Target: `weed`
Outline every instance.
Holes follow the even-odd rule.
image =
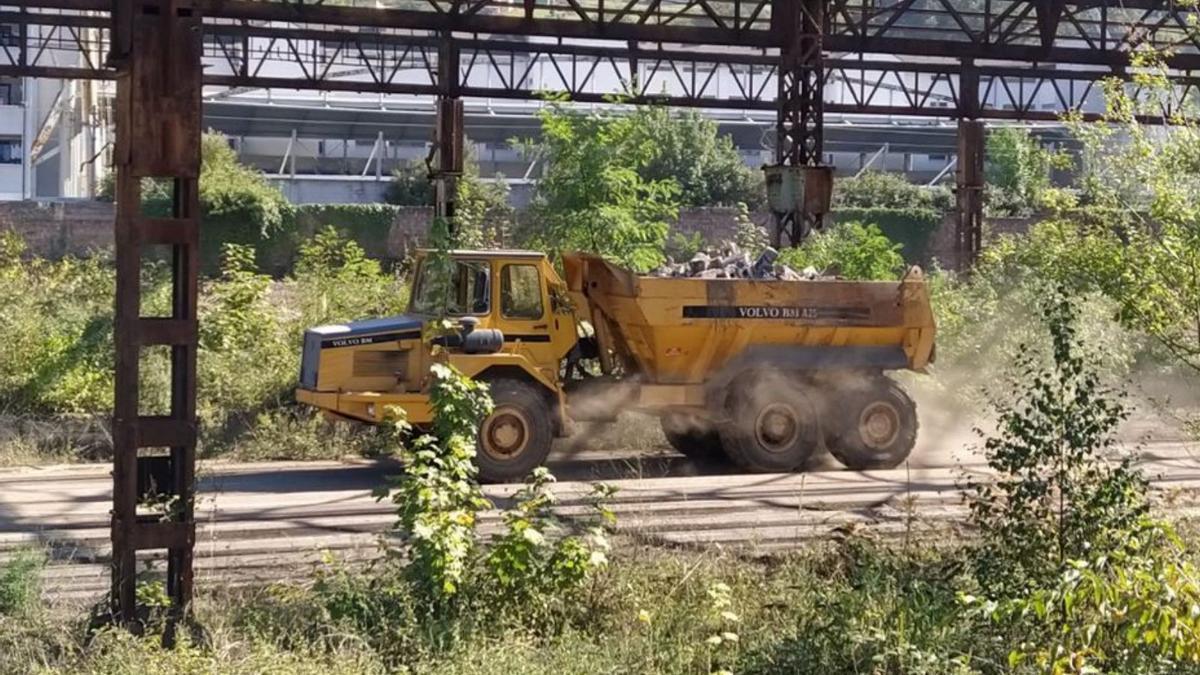
[[[40,606],[41,582],[41,574],[46,562],[46,555],[41,551],[27,549],[18,551],[6,561],[0,564],[0,616],[25,616]]]

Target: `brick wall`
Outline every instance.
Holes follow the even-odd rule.
[[[96,250],[111,247],[113,242],[113,224],[115,213],[113,204],[93,201],[52,200],[48,201],[20,201],[0,202],[0,230],[15,232],[24,238],[31,254],[49,258],[58,258],[68,255],[85,256]]]
[[[112,246],[115,209],[112,203],[81,200],[19,201],[0,202],[0,230],[14,231],[25,240],[30,254],[55,260],[67,255],[86,256],[98,249],[105,249]],[[403,258],[408,248],[423,237],[432,219],[433,209],[429,207],[400,207],[388,236],[385,249],[387,257]]]
[[[95,250],[112,246],[114,208],[112,203],[64,200],[47,201],[0,202],[0,230],[15,231],[25,239],[31,254],[57,259],[65,255],[85,256]],[[735,237],[738,209],[731,207],[683,208],[676,229],[687,234],[700,233],[709,243],[729,240]],[[398,209],[386,242],[386,258],[403,259],[410,250],[423,242],[433,215],[432,207],[403,207]],[[953,269],[957,263],[954,247],[955,217],[948,213],[931,238],[930,252],[943,268]],[[987,220],[985,237],[989,239],[1003,233],[1021,234],[1028,231],[1032,218],[993,218]],[[772,216],[764,210],[750,213],[753,222],[768,227]]]
[[[959,262],[956,247],[956,217],[954,213],[948,213],[944,217],[940,226],[934,233],[930,242],[930,255],[944,269],[958,269]],[[986,218],[984,225],[984,242],[985,246],[996,237],[1006,234],[1024,235],[1028,232],[1035,219],[1031,218]]]

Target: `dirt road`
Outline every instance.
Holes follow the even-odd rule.
[[[978,465],[925,467],[868,472],[820,470],[802,474],[739,475],[722,466],[697,466],[677,456],[638,457],[584,454],[557,458],[552,467],[559,476],[560,513],[568,517],[586,514],[592,482],[602,480],[619,488],[612,502],[623,534],[641,541],[678,546],[740,545],[763,551],[791,547],[804,540],[827,537],[834,528],[853,523],[887,534],[954,536],[954,525],[964,515],[958,486],[965,474],[982,470]],[[201,467],[201,496],[198,504],[197,583],[246,584],[308,574],[328,553],[347,560],[378,556],[380,536],[395,522],[393,504],[376,501],[370,492],[398,469],[392,462],[348,462],[234,464],[210,463]],[[28,546],[45,547],[54,561],[47,571],[47,593],[62,600],[91,601],[101,596],[108,584],[110,476],[106,465],[86,465],[0,470],[0,559]],[[1161,498],[1169,495],[1174,508],[1188,508],[1175,495],[1200,494],[1200,448],[1179,442],[1146,445],[1142,464]],[[495,484],[484,489],[501,509],[516,486]],[[498,511],[485,515],[483,531],[496,527]]]

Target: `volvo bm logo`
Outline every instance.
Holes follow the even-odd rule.
[[[738,306],[736,310],[739,318],[758,319],[817,319],[817,309],[809,307],[780,307],[758,306]]]

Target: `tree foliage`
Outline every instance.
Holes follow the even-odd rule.
[[[244,227],[253,228],[264,236],[280,228],[292,207],[280,190],[269,183],[260,171],[242,164],[224,134],[210,130],[203,134],[201,141],[201,171],[199,179],[199,196],[201,211],[204,219],[239,223]],[[141,183],[142,200],[146,211],[158,215],[168,215],[171,211],[172,188],[168,180],[146,178]],[[115,197],[115,174],[111,171],[100,185],[100,198],[112,201]]]
[[[543,132],[540,143],[533,149],[546,168],[537,184],[529,223],[523,235],[527,245],[554,251],[575,249],[600,253],[637,269],[648,269],[663,262],[663,250],[670,222],[678,216],[679,187],[674,179],[645,179],[639,170],[656,157],[651,141],[639,132],[637,117],[603,112],[581,113],[554,102],[538,112]]]
[[[945,187],[926,187],[911,183],[903,174],[879,171],[867,171],[859,176],[835,180],[832,201],[832,209],[887,209],[933,211],[939,213],[953,209],[955,199]]]
[[[904,268],[904,260],[900,253],[901,247],[890,240],[874,225],[864,225],[856,222],[836,223],[824,231],[809,236],[800,247],[788,249],[782,252],[780,260],[798,270],[812,266],[818,273],[856,280],[877,280],[896,279]]]
[[[761,176],[744,162],[729,135],[720,135],[717,123],[694,110],[675,112],[664,106],[650,105],[636,107],[631,114],[629,143],[648,148],[648,153],[641,157],[637,168],[640,176],[647,181],[675,181],[680,187],[680,203],[685,206],[733,206],[739,203],[760,204],[766,199]]]
[[[1139,52],[1135,59],[1139,98],[1133,98],[1123,82],[1114,79],[1105,83],[1107,109],[1101,122],[1088,122],[1076,115],[1067,122],[1081,145],[1082,162],[1077,191],[1052,190],[1046,199],[1055,210],[1054,220],[1063,240],[1075,243],[1062,249],[1066,254],[1042,268],[1049,274],[1069,278],[1071,283],[1102,292],[1116,303],[1116,318],[1126,327],[1150,335],[1180,363],[1200,372],[1200,122],[1200,107],[1169,84],[1164,63],[1155,54]],[[1170,128],[1148,126],[1139,121],[1140,114],[1160,114],[1164,110],[1175,111]]]
[[[990,131],[986,139],[985,158],[985,177],[988,193],[988,207],[993,212],[1005,215],[1028,215],[1040,206],[1043,198],[1051,186],[1051,171],[1056,165],[1060,165],[1065,158],[1045,148],[1027,128],[1004,126]]]

